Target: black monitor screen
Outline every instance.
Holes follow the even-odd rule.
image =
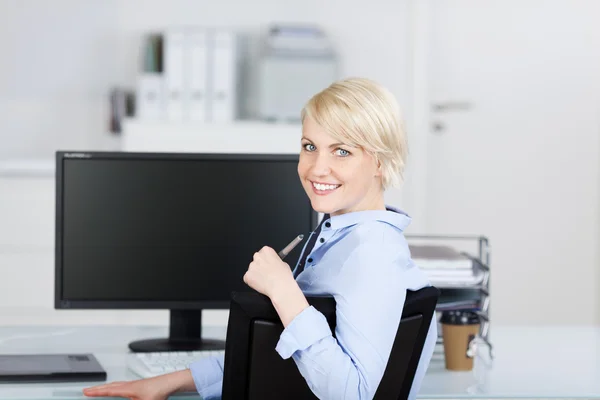
[[[278,252],[297,235],[310,233],[316,218],[297,175],[297,155],[190,155],[123,153],[85,153],[85,157],[64,156],[59,159],[57,192],[57,273],[60,277],[60,300],[72,302],[102,302],[119,308],[135,302],[143,308],[146,302],[183,302],[200,304],[229,301],[231,291],[249,290],[242,280],[254,253],[267,244]],[[292,268],[300,253],[303,242],[285,260]]]

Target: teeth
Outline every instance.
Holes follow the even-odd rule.
[[[329,190],[333,190],[340,186],[338,185],[329,185],[325,184],[313,183],[313,186],[318,190],[323,190],[321,191]]]

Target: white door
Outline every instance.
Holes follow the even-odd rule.
[[[598,291],[600,276],[598,269],[599,166],[598,71],[600,52],[600,1],[517,1],[429,0],[418,16],[417,26],[427,27],[428,39],[420,44],[426,46],[427,90],[422,98],[429,110],[424,214],[428,233],[457,234],[483,234],[489,237],[492,248],[491,276],[492,324],[600,323]]]

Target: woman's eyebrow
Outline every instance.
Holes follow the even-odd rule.
[[[329,145],[329,146],[327,147],[332,148],[340,146],[346,146],[353,147],[344,143],[338,142],[339,143],[334,143]],[[301,140],[305,140],[310,142],[313,143],[313,141],[308,138],[304,136],[302,136]]]

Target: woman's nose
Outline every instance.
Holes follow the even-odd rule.
[[[328,175],[331,171],[330,161],[327,155],[318,155],[315,160],[314,164],[313,165],[313,174],[317,175],[318,176],[323,176]]]

